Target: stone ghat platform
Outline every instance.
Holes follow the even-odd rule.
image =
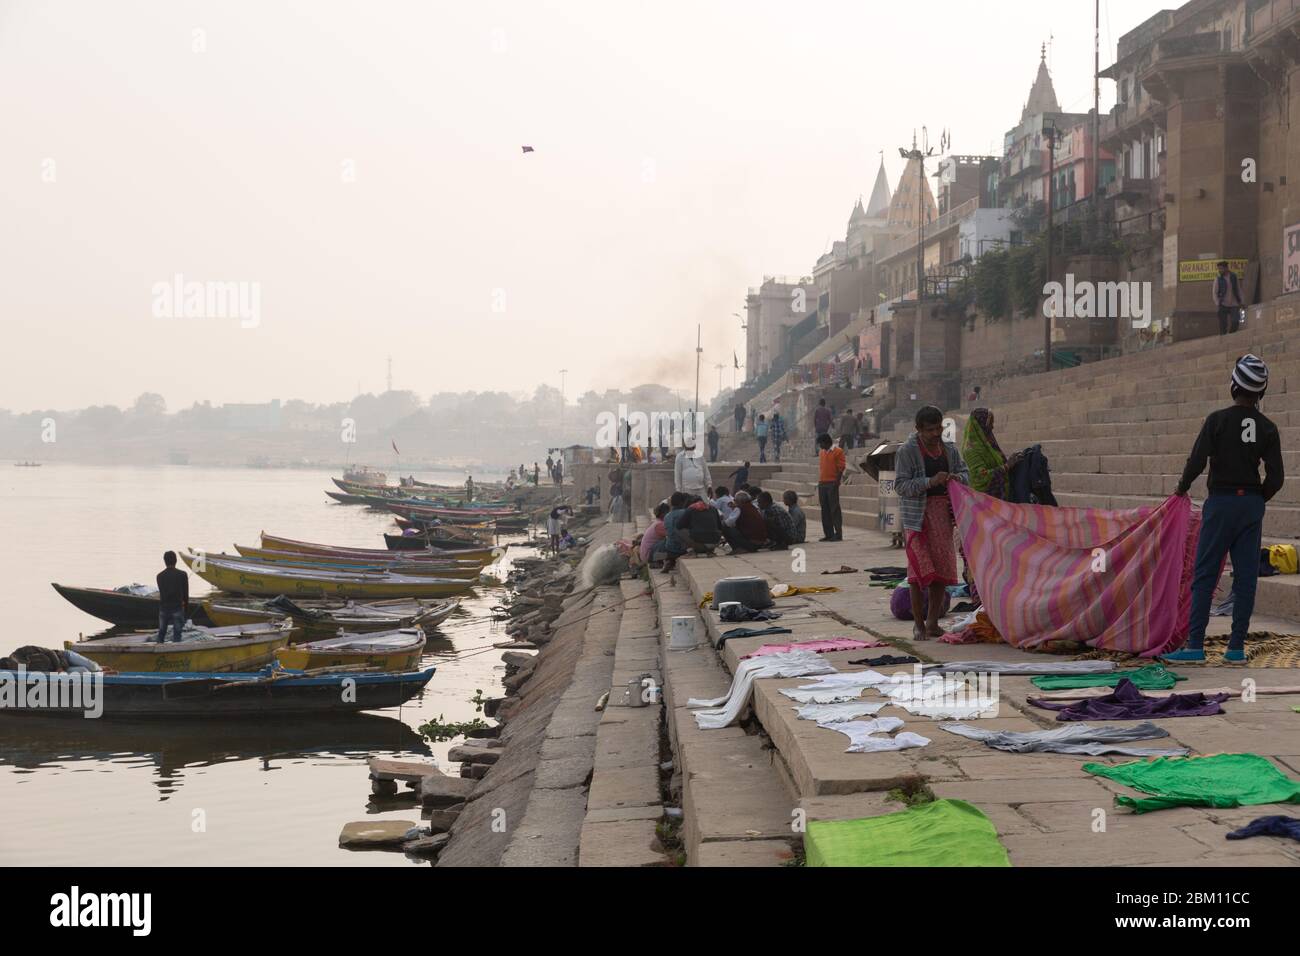
[[[805,544],[806,570],[792,572],[793,551],[682,560],[672,574],[651,574],[660,614],[665,714],[683,792],[683,846],[690,865],[782,865],[794,858],[802,839],[801,821],[868,817],[903,810],[896,793],[928,787],[936,796],[967,800],[989,816],[1015,865],[1067,865],[1292,866],[1300,864],[1300,846],[1270,839],[1227,841],[1226,833],[1260,816],[1287,811],[1278,806],[1220,809],[1180,808],[1139,815],[1113,805],[1115,794],[1138,795],[1126,786],[1082,772],[1084,762],[1121,763],[1134,758],[1005,753],[940,730],[939,723],[888,705],[877,715],[903,718],[903,728],[931,739],[928,747],[894,752],[849,754],[847,736],[795,718],[794,703],[777,692],[814,679],[758,679],[751,707],[741,723],[719,730],[699,730],[685,700],[724,695],[741,657],[765,644],[843,637],[886,641],[887,647],[825,655],[840,670],[861,670],[848,661],[887,654],[911,654],[926,662],[981,660],[1040,662],[1057,658],[1023,652],[1005,644],[949,645],[934,641],[912,643],[911,623],[894,620],[888,609],[889,589],[870,587],[868,574],[821,574],[847,565],[858,569],[902,564],[902,555],[878,532],[847,529],[844,542]],[[1266,757],[1290,777],[1300,776],[1300,717],[1292,711],[1300,696],[1258,696],[1250,703],[1230,698],[1220,716],[1157,720],[1172,736],[1131,746],[1187,746],[1195,755],[1249,751]],[[728,640],[720,651],[712,648],[721,633],[739,625],[721,624],[715,611],[695,608],[719,578],[757,574],[776,584],[838,587],[838,592],[778,599],[779,623],[794,634]],[[1028,706],[1026,698],[1038,692],[1028,677],[1000,677],[998,716],[970,721],[986,728],[1029,731],[1059,726],[1052,712]],[[1262,687],[1300,685],[1296,670],[1182,666],[1178,692],[1240,685],[1248,677]],[[697,631],[710,640],[687,652],[667,649],[671,616],[698,612]],[[1291,632],[1294,624],[1257,615],[1253,629]],[[1212,617],[1210,635],[1225,633],[1229,621]],[[1096,830],[1097,810],[1104,811],[1105,831]],[[874,668],[883,673],[912,669],[908,666]]]

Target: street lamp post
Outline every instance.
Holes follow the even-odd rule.
[[[1049,118],[1044,121],[1043,134],[1047,141],[1049,160],[1047,195],[1046,273],[1046,281],[1052,281],[1053,269],[1054,183],[1054,157],[1057,131],[1053,119]],[[1052,317],[1044,306],[1045,370],[1049,373],[1052,369]]]

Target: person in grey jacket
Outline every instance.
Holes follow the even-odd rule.
[[[946,586],[958,584],[954,518],[947,491],[948,482],[954,480],[969,485],[968,469],[956,445],[943,439],[943,412],[935,406],[925,406],[916,413],[916,430],[898,451],[896,457],[896,483],[905,538],[909,586],[914,622],[913,638],[920,640],[944,635],[938,624],[944,602]],[[923,606],[923,589],[928,603]]]

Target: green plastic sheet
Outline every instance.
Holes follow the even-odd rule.
[[[1289,778],[1264,757],[1253,754],[1220,754],[1206,757],[1163,757],[1148,761],[1135,761],[1118,765],[1084,764],[1083,770],[1091,774],[1107,777],[1154,796],[1144,798],[1116,796],[1115,803],[1141,813],[1181,806],[1200,806],[1227,808],[1275,803],[1300,803],[1300,782]]]
[[[1187,680],[1184,676],[1176,674],[1160,664],[1152,664],[1136,669],[1124,670],[1095,674],[1038,676],[1031,680],[1034,685],[1043,690],[1059,690],[1095,687],[1115,687],[1121,679],[1129,678],[1139,690],[1163,690],[1172,689],[1178,681]]]
[[[806,865],[824,867],[1010,867],[1010,862],[991,821],[977,808],[963,801],[943,799],[916,806],[903,812],[855,820],[809,822],[805,836]]]

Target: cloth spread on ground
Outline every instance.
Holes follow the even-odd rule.
[[[1252,668],[1300,668],[1300,635],[1285,635],[1268,632],[1252,632],[1247,634],[1246,645],[1247,665]],[[1219,659],[1228,646],[1228,637],[1207,637],[1204,644],[1207,661]]]
[[[1028,649],[1052,641],[1067,640],[1151,657],[1178,646],[1186,638],[1190,608],[1190,586],[1199,522],[1187,497],[1172,496],[1157,507],[1119,511],[1015,505],[976,492],[953,481],[948,487],[966,560],[990,620],[1006,642]]]
[[[770,627],[761,629],[747,628],[736,628],[722,634],[715,647],[722,648],[727,641],[734,638],[744,638],[782,634],[792,634],[793,630],[789,628]]]
[[[705,708],[694,713],[699,729],[716,729],[728,726],[737,718],[749,701],[754,680],[763,677],[794,677],[831,674],[836,673],[835,668],[816,654],[798,651],[741,661],[737,668],[727,695],[712,700],[688,699],[688,708]]]
[[[938,674],[921,677],[896,673],[887,684],[880,685],[876,688],[895,705],[914,715],[936,719],[972,719],[986,712],[995,713],[998,705],[998,698],[987,693],[988,687],[981,688],[956,678],[946,679]]]
[[[846,565],[836,570],[824,570],[820,573],[823,575],[833,575],[858,573],[858,569],[853,568]]]
[[[814,720],[819,726],[850,721],[863,716],[874,716],[885,706],[884,702],[851,701],[825,704],[817,703],[806,704],[796,709],[797,718],[804,720]]]
[[[884,655],[876,658],[865,658],[848,662],[852,665],[873,667],[880,666],[902,665],[915,663],[919,663],[919,659],[912,656]]]
[[[1169,670],[1162,664],[1151,664],[1141,668],[1115,672],[1107,674],[1057,675],[1034,677],[1031,682],[1041,690],[1056,690],[1106,686],[1115,687],[1120,680],[1128,679],[1139,690],[1171,690],[1178,681],[1186,680],[1186,678]]]
[[[1114,692],[1109,695],[1070,703],[1049,701],[1043,698],[1029,698],[1027,702],[1034,706],[1058,712],[1057,721],[1104,720],[1131,720],[1155,717],[1213,716],[1222,713],[1221,703],[1228,698],[1227,694],[1208,695],[1199,692],[1153,697],[1144,696],[1128,679],[1121,679]]]
[[[1226,808],[1274,803],[1300,803],[1300,782],[1289,778],[1263,756],[1239,753],[1187,758],[1159,758],[1148,762],[1138,761],[1116,765],[1085,764],[1082,769],[1088,773],[1109,778],[1154,796],[1146,798],[1115,797],[1116,805],[1129,807],[1140,813],[1180,806],[1203,806]]]
[[[978,809],[962,800],[937,800],[897,813],[857,820],[809,821],[805,836],[806,866],[814,867],[1010,867],[1010,861],[991,821]]]
[[[1116,669],[1113,661],[1064,661],[1048,663],[1029,663],[977,660],[949,662],[926,669],[926,675],[939,675],[964,672],[995,673],[1006,676],[1031,675],[1073,675],[1110,673]]]
[[[1277,815],[1261,817],[1241,828],[1225,835],[1227,839],[1235,840],[1264,835],[1282,837],[1300,841],[1300,819]]]
[[[772,598],[777,598],[808,594],[831,593],[838,592],[840,588],[832,586],[797,586],[786,584],[779,584],[771,588]]]
[[[1043,731],[1019,732],[988,730],[958,723],[939,725],[947,732],[984,742],[990,748],[1016,753],[1030,753],[1043,752],[1097,756],[1105,754],[1119,754],[1137,757],[1184,756],[1190,752],[1187,748],[1140,748],[1121,746],[1123,742],[1169,737],[1167,731],[1148,721],[1134,726],[1095,728],[1085,724],[1070,725]]]
[[[814,703],[825,704],[855,700],[868,687],[881,685],[888,682],[890,678],[878,672],[869,670],[856,672],[836,673],[822,679],[815,683],[803,685],[797,688],[781,688],[780,693],[799,703]]]
[[[776,644],[765,644],[757,650],[743,656],[742,659],[788,652],[794,650],[801,650],[819,654],[872,648],[886,646],[883,642],[873,641],[869,642],[850,638],[832,638],[798,643]]]
[[[883,736],[903,726],[904,722],[899,718],[886,717],[865,721],[846,721],[819,725],[826,729],[836,731],[849,737],[850,744],[845,753],[864,753],[894,751],[922,747],[930,744],[930,739],[911,732],[903,732],[893,737]]]

